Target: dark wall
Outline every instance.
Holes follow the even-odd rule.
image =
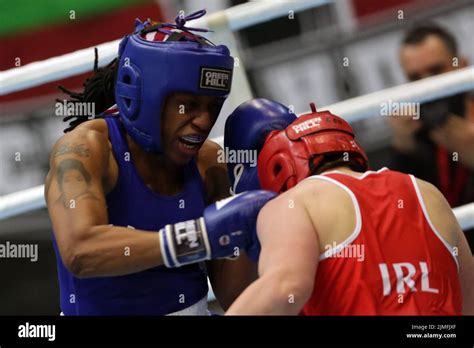
[[[0,244],[4,244],[8,241],[17,244],[38,244],[38,260],[32,263],[30,259],[6,258],[0,258],[0,315],[59,315],[60,311],[59,302],[59,291],[58,287],[55,255],[50,238],[52,232],[49,226],[49,221],[46,210],[36,212],[0,221]]]

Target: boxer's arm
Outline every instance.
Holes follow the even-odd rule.
[[[234,260],[224,259],[214,260],[206,262],[210,281],[217,299],[225,311],[237,297],[257,276],[257,267],[255,263],[251,262],[245,254],[245,251],[240,250],[241,257]],[[228,177],[226,164],[218,161],[220,146],[212,141],[206,141],[206,142],[199,154],[198,163],[204,181],[208,205],[218,200],[228,197],[230,185]]]
[[[51,156],[50,167],[45,186],[45,196],[56,239],[61,257],[66,267],[77,277],[114,276],[137,272],[162,264],[158,233],[153,233],[121,227],[108,225],[107,209],[105,200],[104,187],[107,177],[109,158],[109,148],[107,139],[102,133],[82,127],[65,135],[54,145]]]
[[[311,220],[302,201],[290,196],[292,191],[289,191],[266,204],[260,212],[257,224],[257,231],[261,246],[261,251],[259,261],[259,272],[260,278],[250,285],[231,306],[226,315],[283,315],[298,314],[311,295],[318,263],[319,242]]]
[[[462,306],[462,315],[474,315],[474,259],[465,236],[449,204],[441,192],[433,185],[420,179],[416,179],[425,203],[428,214],[435,227],[446,241],[457,251],[457,257],[459,264],[459,277],[463,301]]]
[[[226,259],[222,260],[213,260],[207,262],[208,275],[214,292],[219,303],[224,310],[227,310],[233,302],[258,276],[256,264],[249,260],[244,251],[240,251],[241,255],[240,257],[234,260],[230,260]]]
[[[460,265],[459,270],[461,286],[462,296],[463,296],[462,313],[464,315],[474,315],[474,258],[470,249],[468,243],[464,234],[460,228],[456,219],[455,221],[457,226],[455,227],[457,231],[458,239],[457,247],[458,249],[458,260]]]

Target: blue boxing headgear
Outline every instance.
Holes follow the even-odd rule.
[[[297,119],[296,115],[290,111],[287,107],[275,101],[262,98],[258,98],[244,102],[233,111],[226,120],[224,136],[224,148],[232,153],[259,153],[262,148],[269,133],[275,130],[283,130],[290,124]],[[257,163],[242,162],[236,161],[229,161],[227,164],[232,193],[239,193],[250,190],[255,190],[260,189],[260,185],[257,167]],[[253,158],[256,162],[257,155]]]
[[[137,21],[134,33],[125,37],[120,43],[119,52],[119,62],[115,92],[115,97],[120,116],[125,128],[131,137],[146,151],[161,152],[161,114],[167,97],[174,92],[182,92],[226,98],[230,92],[234,62],[227,47],[223,45],[215,46],[203,37],[194,34],[189,31],[208,31],[204,29],[188,28],[184,26],[186,20],[198,18],[205,14],[205,9],[184,17],[177,16],[175,24],[160,24],[152,26],[149,21],[143,22]],[[151,41],[147,40],[151,34],[156,36]]]

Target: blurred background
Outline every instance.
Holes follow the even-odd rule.
[[[269,98],[294,107],[296,114],[307,111],[310,100],[322,106],[408,82],[407,75],[400,62],[400,48],[406,31],[418,23],[429,21],[438,24],[452,34],[458,45],[456,56],[463,57],[468,65],[474,61],[474,0],[338,0],[321,6],[279,18],[235,32],[237,55],[247,76],[253,96]],[[0,0],[0,70],[6,70],[117,39],[130,32],[136,17],[172,21],[180,9],[190,13],[205,7],[210,13],[247,2],[234,0],[177,1],[139,0],[15,0]],[[50,148],[67,126],[54,113],[55,98],[65,98],[56,87],[60,85],[78,91],[89,73],[0,96],[0,196],[43,184],[49,165]],[[51,228],[46,209],[37,211],[0,221],[0,242],[33,243],[39,245],[39,258],[36,263],[18,259],[0,259],[0,315],[23,314],[45,314],[56,315],[60,312],[55,258],[51,243]],[[373,170],[385,166],[396,167],[397,161],[416,161],[416,157],[394,148],[393,137],[397,130],[383,116],[353,123],[361,143],[367,150]],[[463,164],[469,176],[462,190],[469,193],[451,204],[455,206],[473,201],[472,164],[468,160]],[[226,114],[222,114],[210,137],[221,135]],[[423,38],[411,45],[423,45]],[[467,144],[474,144],[468,134]],[[428,174],[433,176],[436,185],[436,174]]]

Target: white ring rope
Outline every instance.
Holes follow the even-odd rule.
[[[385,89],[372,93],[349,99],[326,106],[320,107],[317,105],[318,110],[330,110],[331,112],[344,118],[349,122],[359,121],[376,116],[381,114],[382,103],[393,102],[416,102],[420,103],[430,101],[439,98],[474,89],[474,66],[465,68],[435,76]],[[219,136],[212,140],[223,146],[223,136]],[[301,114],[309,113],[309,111]]]
[[[466,230],[474,227],[474,203],[470,203],[453,209],[453,211],[460,225],[463,230]]]
[[[9,194],[0,197],[0,220],[32,211],[46,207],[46,203],[44,199],[44,185],[40,185],[35,187],[19,191]]]
[[[103,67],[116,57],[120,40],[116,40],[41,61],[31,63],[24,66],[0,72],[0,95],[6,94],[44,84],[90,71],[94,63],[94,47],[97,47],[100,59],[98,67]],[[325,0],[306,0],[293,2],[285,1],[269,1],[249,2],[207,15],[191,22],[193,27],[205,27],[209,24],[224,22],[228,30],[235,31],[282,16],[287,15],[292,11],[294,13],[326,4],[331,1]]]
[[[323,109],[329,109],[332,113],[344,117],[347,121],[352,122],[362,120],[377,115],[381,114],[382,103],[393,102],[410,102],[421,103],[431,101],[439,98],[474,89],[474,66],[472,66],[435,76],[434,76],[417,81],[400,85],[350,99],[322,108]]]
[[[46,207],[46,203],[44,197],[44,185],[40,185],[32,188],[5,195],[0,197],[0,220],[25,213],[42,208]],[[474,203],[471,203],[452,209],[462,229],[469,229],[474,227]]]
[[[377,92],[347,100],[321,108],[330,110],[336,114],[339,114],[349,120],[358,120],[374,116],[380,113],[380,104],[392,100],[393,102],[405,100],[416,101],[426,101],[433,93],[437,97],[443,96],[471,89],[474,89],[474,67],[469,67],[419,81],[409,83],[386,89]],[[43,195],[43,185],[6,195],[0,197],[0,220],[46,206]],[[458,218],[461,225],[465,229],[474,227],[474,204],[465,205],[465,209],[457,208],[453,211],[460,211]],[[212,139],[212,140],[223,146],[223,136]]]

